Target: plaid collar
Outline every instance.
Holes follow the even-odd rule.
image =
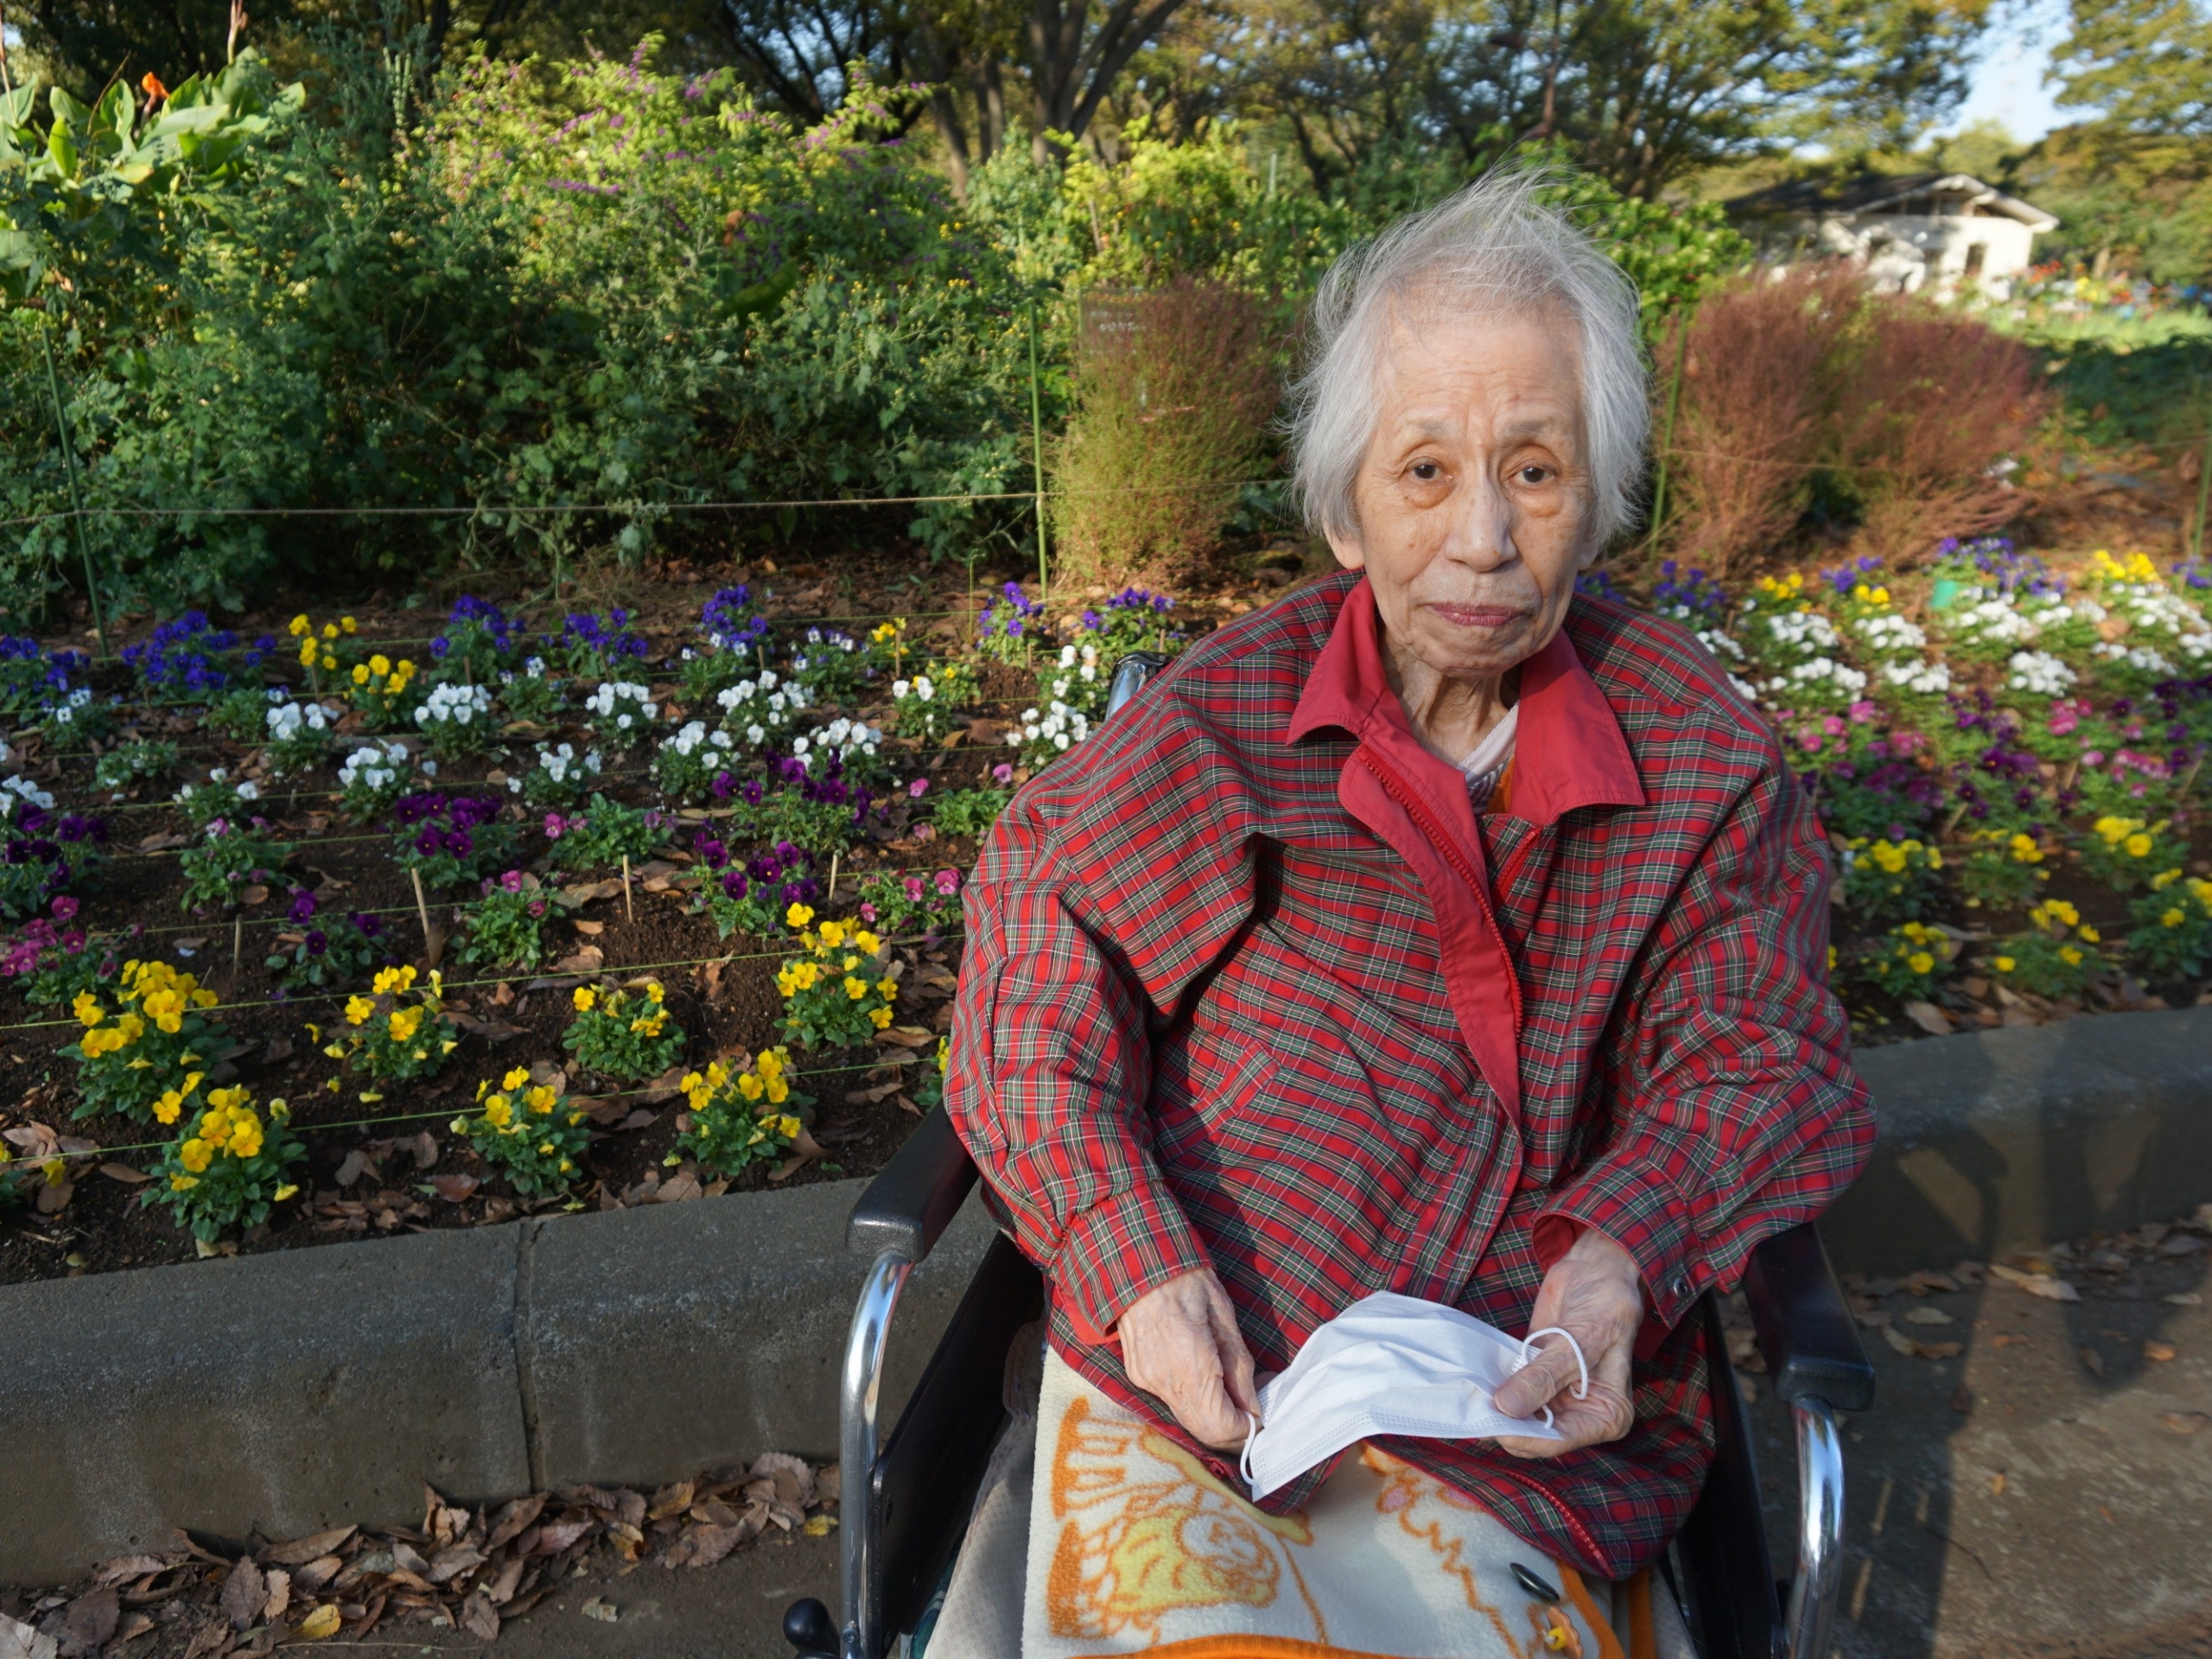
[[[1547,826],[1572,809],[1593,805],[1643,806],[1647,802],[1640,777],[1612,709],[1581,662],[1562,626],[1546,645],[1522,665],[1519,724],[1508,815]],[[1290,744],[1324,727],[1341,728],[1363,743],[1374,743],[1425,772],[1439,769],[1453,773],[1452,788],[1464,790],[1464,779],[1420,742],[1384,670],[1379,616],[1369,581],[1363,575],[1348,592],[1281,740]]]

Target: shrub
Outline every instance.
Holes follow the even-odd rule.
[[[334,721],[320,701],[274,702],[266,709],[266,756],[272,772],[281,777],[311,770],[324,760],[331,741]]]
[[[340,809],[355,823],[368,823],[390,810],[407,789],[413,770],[413,760],[404,745],[389,739],[354,749],[339,766]]]
[[[630,613],[619,606],[612,609],[604,623],[596,613],[569,613],[564,618],[562,632],[544,641],[547,651],[556,656],[571,676],[602,682],[620,682],[625,673],[642,665],[650,655],[650,645],[642,636],[629,630]]]
[[[1063,568],[1081,580],[1142,568],[1180,568],[1210,547],[1228,520],[1256,463],[1278,395],[1264,315],[1254,296],[1223,284],[1181,276],[1154,292],[1123,298],[1085,297],[1072,372],[1076,409],[1057,455],[1052,503]]]
[[[416,969],[405,964],[382,969],[372,982],[372,995],[350,996],[344,1008],[345,1028],[336,1033],[324,1052],[378,1081],[410,1081],[436,1075],[458,1044],[456,1029],[442,1013],[442,976],[434,969],[418,988]]]
[[[204,1243],[211,1243],[230,1227],[257,1225],[266,1220],[273,1205],[296,1195],[299,1187],[286,1177],[307,1155],[304,1144],[290,1132],[289,1108],[283,1099],[270,1100],[265,1125],[245,1088],[214,1089],[189,1128],[163,1150],[153,1173],[156,1180],[141,1197],[142,1205],[168,1209],[173,1220]]]
[[[540,927],[549,906],[536,877],[512,869],[496,880],[486,879],[479,899],[461,907],[463,931],[457,952],[463,962],[490,967],[537,968],[545,954]]]
[[[1957,880],[1967,906],[2013,909],[2026,906],[2050,876],[2044,866],[2049,855],[2034,836],[2024,831],[1978,830],[1970,833],[1968,851],[1958,863]]]
[[[302,890],[294,893],[289,916],[295,926],[276,935],[276,950],[265,958],[265,967],[277,979],[279,996],[336,988],[355,982],[389,952],[384,944],[382,918],[362,912],[318,918],[318,904],[312,893]]]
[[[650,736],[658,724],[659,708],[645,685],[630,682],[604,681],[585,699],[583,706],[593,729],[607,741],[626,748]]]
[[[543,658],[533,656],[527,658],[520,669],[499,671],[499,699],[509,716],[515,721],[543,725],[562,708],[563,692],[560,683],[549,676]]]
[[[679,1060],[687,1035],[664,1008],[664,990],[658,980],[647,980],[640,995],[622,989],[579,986],[572,995],[576,1013],[562,1040],[585,1069],[620,1081],[639,1082],[659,1076]]]
[[[1912,836],[1901,841],[1859,838],[1848,842],[1844,855],[1843,890],[1845,905],[1868,921],[1878,924],[1918,918],[1933,902],[1940,890],[1938,874],[1944,866],[1940,850]]]
[[[1997,941],[1986,960],[1990,971],[2012,988],[2053,999],[2077,998],[2085,993],[2104,965],[2096,950],[2103,943],[2097,929],[2081,922],[2076,908],[2065,900],[2050,899],[2030,912],[2031,930]]]
[[[160,740],[136,740],[118,745],[102,754],[96,764],[93,777],[94,785],[119,797],[132,791],[141,782],[158,778],[174,769],[179,758],[176,744]]]
[[[1711,290],[1690,316],[1686,353],[1677,334],[1684,324],[1678,313],[1654,346],[1659,397],[1670,396],[1672,365],[1680,355],[1683,369],[1673,451],[1666,457],[1670,491],[1680,512],[1671,538],[1680,557],[1693,559],[1721,580],[1769,550],[1795,527],[1808,500],[1823,436],[1819,401],[1821,367],[1861,304],[1863,278],[1840,263],[1801,265],[1777,282],[1757,271]]]
[[[2034,355],[2027,347],[1968,316],[1899,295],[1872,295],[1827,373],[1830,404],[1826,456],[1860,499],[1866,542],[1874,552],[1894,563],[1925,563],[1941,541],[1995,529],[2021,513],[2025,499],[2006,481],[2005,464],[2027,446],[2049,407]]]
[[[980,687],[972,667],[962,661],[931,661],[911,679],[895,679],[891,687],[898,734],[929,743],[941,740],[951,730],[963,709],[980,697]]]
[[[180,906],[190,912],[232,907],[243,902],[242,891],[247,885],[273,883],[296,851],[290,844],[274,841],[259,832],[257,818],[251,830],[220,817],[208,823],[199,839],[179,852],[178,861],[183,881]]]
[[[2158,977],[2199,976],[2212,964],[2212,880],[2194,877],[2183,878],[2181,869],[2171,869],[2153,879],[2151,891],[2133,902],[2130,914],[2136,925],[2126,941],[2131,962],[2147,975]]]
[[[528,1198],[564,1192],[573,1185],[591,1136],[582,1111],[566,1103],[558,1079],[534,1084],[526,1067],[509,1070],[495,1092],[488,1081],[480,1083],[476,1097],[480,1110],[475,1116],[455,1116],[449,1126],[452,1133],[464,1137],[480,1157],[505,1176],[518,1194]]]
[[[2171,833],[2169,822],[2107,815],[2095,820],[2088,833],[2077,837],[2076,847],[2083,868],[2119,892],[2129,892],[2149,882],[2161,871],[2177,863],[2184,849]]]
[[[551,861],[559,869],[577,874],[620,868],[626,858],[635,861],[647,857],[663,839],[663,816],[658,810],[639,810],[594,792],[583,813],[567,816],[548,814],[543,824],[551,849]]]
[[[380,652],[353,665],[349,675],[352,705],[361,713],[368,729],[374,731],[391,730],[408,723],[415,701],[412,687],[417,671],[412,660],[394,661]]]
[[[205,784],[184,784],[172,798],[194,829],[204,830],[219,820],[240,823],[255,822],[251,809],[259,798],[259,785],[249,779],[232,783],[225,767],[212,768]]]
[[[1955,942],[1942,932],[1916,922],[1906,922],[1869,944],[1854,965],[1859,976],[1866,983],[1901,1001],[1932,1001],[1959,950]]]
[[[882,972],[880,940],[872,931],[825,919],[817,931],[798,934],[806,955],[785,961],[778,970],[777,986],[785,1005],[780,1025],[789,1041],[808,1051],[867,1045],[892,1022],[898,991],[897,981]],[[810,907],[794,905],[786,915],[786,925],[804,930],[814,920]]]
[[[113,1114],[166,1123],[175,1121],[179,1107],[166,1096],[188,1095],[196,1085],[195,1068],[202,1067],[223,1031],[201,1012],[217,1004],[216,994],[201,987],[195,977],[158,960],[126,962],[115,990],[116,1006],[111,1011],[92,989],[78,993],[72,1010],[84,1028],[77,1041],[60,1052],[78,1060],[79,1102],[72,1116]]]
[[[878,874],[867,878],[860,884],[858,913],[862,922],[896,938],[920,932],[932,934],[957,926],[962,918],[961,877],[957,869],[944,868],[926,878],[917,873]]]
[[[502,671],[518,665],[529,654],[526,626],[520,618],[510,619],[496,604],[464,594],[452,607],[446,626],[428,645],[436,679],[448,682],[491,683]]]
[[[773,1161],[791,1146],[802,1129],[797,1112],[782,1109],[812,1104],[811,1098],[790,1089],[788,1050],[779,1047],[760,1051],[752,1062],[734,1068],[718,1060],[682,1079],[689,1109],[678,1118],[677,1137],[664,1163],[673,1167],[688,1156],[710,1174],[731,1177],[756,1164]]]
[[[71,880],[99,860],[108,835],[105,820],[67,813],[55,814],[33,805],[15,814],[15,830],[0,847],[0,914],[14,918],[31,916],[63,892]]]
[[[222,693],[211,701],[203,724],[216,734],[243,744],[259,741],[266,733],[266,714],[272,699],[283,700],[283,691],[246,684]]]
[[[932,822],[940,833],[951,836],[980,836],[986,833],[1011,801],[1013,791],[1010,788],[984,788],[950,791],[936,798],[932,811]],[[1001,767],[1011,777],[1011,766]]]
[[[601,772],[603,763],[597,749],[590,749],[579,757],[573,745],[565,741],[555,747],[541,742],[536,746],[536,761],[518,777],[510,778],[510,787],[531,806],[568,808],[581,801]]]
[[[514,864],[513,829],[499,818],[499,804],[485,798],[424,791],[403,797],[392,809],[395,827],[394,861],[404,869],[418,870],[426,886],[443,887],[480,879]]]
[[[734,861],[728,846],[718,837],[702,831],[693,842],[694,855],[708,869],[695,903],[713,917],[721,938],[734,934],[765,938],[777,935],[792,906],[808,907],[820,897],[819,885],[806,872],[815,862],[813,856],[785,840],[742,864]]]
[[[486,753],[496,744],[498,734],[491,715],[492,693],[484,686],[446,683],[431,687],[425,699],[415,709],[415,723],[423,734],[430,749],[442,760]]]

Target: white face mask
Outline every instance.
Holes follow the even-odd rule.
[[[1567,1333],[1552,1327],[1520,1341],[1455,1308],[1382,1292],[1363,1300],[1315,1332],[1289,1367],[1260,1390],[1264,1424],[1248,1438],[1241,1466],[1255,1502],[1355,1442],[1381,1435],[1443,1440],[1516,1436],[1538,1440],[1561,1440],[1547,1408],[1541,1419],[1506,1417],[1493,1407],[1495,1389],[1529,1362],[1534,1336]],[[1577,1397],[1587,1393],[1587,1370],[1585,1363]]]

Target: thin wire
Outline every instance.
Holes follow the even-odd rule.
[[[1035,502],[1042,496],[1066,498],[1209,493],[1286,481],[1279,476],[1243,480],[1199,480],[1149,486],[1103,486],[1069,490],[945,493],[879,498],[822,498],[767,501],[626,502],[585,504],[259,507],[209,507],[97,506],[0,519],[0,529],[80,517],[152,518],[484,518],[578,514],[665,514],[708,512],[754,512],[1001,501]]]
[[[337,1122],[306,1123],[288,1121],[288,1127],[298,1134],[317,1133],[468,1115],[465,1106]],[[175,1136],[168,1140],[67,1151],[57,1150],[52,1156],[65,1160],[165,1148],[175,1143]],[[843,1066],[792,1069],[785,1075],[794,1077],[839,1075],[857,1071],[874,1071],[896,1063],[880,1060],[872,1063]],[[620,1100],[654,1093],[650,1087],[596,1094],[563,1095],[562,1099],[569,1102]],[[11,1161],[29,1168],[48,1160],[26,1158]]]
[[[713,957],[564,970],[556,963],[550,972],[532,972],[530,977],[558,981],[581,981],[723,963],[782,958],[796,954],[797,944],[781,949],[761,952],[725,954]],[[289,1007],[310,1003],[330,1002],[359,995],[357,991],[316,992],[251,1001],[219,1002],[194,1012],[208,1013]],[[441,980],[443,992],[512,983],[524,976],[519,972],[472,980]],[[918,944],[957,938],[964,933],[963,927],[950,927],[931,933],[896,937],[883,942],[888,944]],[[82,1022],[72,1017],[0,1025],[1,1033],[79,1025]]]

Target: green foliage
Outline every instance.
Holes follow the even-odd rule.
[[[476,1099],[481,1109],[475,1116],[456,1116],[448,1126],[454,1134],[462,1136],[485,1161],[505,1176],[517,1193],[527,1198],[563,1192],[573,1185],[591,1135],[582,1110],[566,1103],[557,1080],[533,1085],[529,1070],[518,1067],[507,1072],[496,1093],[488,1081],[480,1084]]]
[[[73,1116],[113,1114],[166,1123],[176,1122],[181,1101],[197,1087],[202,1068],[223,1031],[202,1013],[219,1000],[191,975],[181,973],[162,961],[126,962],[110,1007],[94,988],[79,992],[72,1010],[84,1029],[78,1039],[60,1052],[78,1062],[79,1100]]]
[[[1916,922],[1907,922],[1870,942],[1853,966],[1858,977],[1865,982],[1901,1001],[1933,1001],[1957,953],[1958,946],[1948,936]]]
[[[340,988],[354,983],[389,952],[363,928],[362,921],[380,928],[378,919],[339,914],[315,919],[311,911],[299,927],[277,935],[277,949],[265,958],[265,967],[276,980],[280,994],[296,995]]]
[[[1932,905],[1940,891],[1939,874],[1944,861],[1938,849],[1910,836],[1900,842],[1885,836],[1878,839],[1855,838],[1845,851],[1842,884],[1845,905],[1864,920],[1878,925],[1921,918]]]
[[[349,997],[344,1010],[345,1025],[324,1049],[327,1057],[346,1061],[355,1070],[379,1081],[405,1082],[431,1077],[442,1070],[459,1041],[456,1027],[442,1014],[442,977],[435,969],[418,988],[416,970],[410,965],[381,969],[372,982],[372,995]]]
[[[461,960],[473,965],[536,969],[546,953],[540,928],[550,905],[535,876],[512,870],[496,881],[486,880],[480,896],[461,908],[463,932],[456,951]]]
[[[987,787],[963,791],[954,791],[935,798],[931,818],[940,834],[950,836],[982,836],[1012,800],[1013,790]]]
[[[123,743],[102,754],[96,762],[93,777],[94,785],[119,796],[132,791],[139,783],[159,778],[174,769],[180,755],[176,744],[166,741],[140,739]]]
[[[573,998],[576,1012],[562,1041],[585,1069],[619,1081],[639,1082],[659,1076],[680,1058],[687,1035],[664,1007],[664,989],[658,980],[647,980],[641,994],[619,988],[576,988]]]
[[[706,1173],[731,1177],[756,1164],[770,1162],[781,1156],[802,1131],[797,1109],[812,1104],[812,1097],[790,1089],[787,1050],[779,1047],[762,1051],[752,1063],[732,1066],[715,1060],[702,1072],[689,1073],[681,1084],[689,1105],[664,1165],[675,1166],[689,1156]]]
[[[873,1042],[874,1035],[892,1024],[898,992],[897,982],[883,972],[880,942],[873,932],[825,920],[817,932],[802,932],[798,938],[806,954],[785,961],[779,968],[776,983],[785,1005],[780,1025],[787,1040],[806,1051],[856,1046]],[[796,925],[812,918],[810,911]]]
[[[2052,899],[2030,912],[2031,930],[1996,941],[1984,963],[1999,981],[2012,988],[2053,999],[2079,998],[2105,966],[2098,950],[2102,942],[2097,930],[2082,922],[2072,904]]]
[[[2076,837],[2076,851],[2085,870],[2119,892],[2129,892],[2151,882],[2162,872],[2178,865],[2186,845],[2172,834],[2168,821],[2147,822],[2142,819],[2107,815],[2095,820],[2088,831]]]
[[[2175,868],[2154,879],[2151,891],[2133,902],[2130,915],[2136,925],[2126,941],[2130,963],[2145,974],[2160,978],[2202,976],[2212,963],[2212,880],[2184,875]]]
[[[556,868],[577,874],[619,870],[625,859],[641,862],[664,840],[659,812],[632,808],[594,792],[582,813],[559,818],[560,833],[552,835],[556,815],[549,815],[545,826],[551,841],[551,860]]]
[[[163,1150],[153,1173],[156,1180],[141,1197],[142,1205],[167,1208],[173,1220],[203,1243],[212,1243],[230,1227],[257,1225],[266,1220],[273,1205],[295,1194],[298,1188],[286,1176],[307,1158],[306,1146],[290,1131],[289,1109],[283,1099],[270,1100],[265,1124],[244,1087],[215,1089],[189,1128]]]
[[[1957,863],[1956,880],[1965,904],[1970,907],[2009,910],[2025,907],[2049,879],[2044,866],[2048,855],[2034,836],[2024,831],[1977,830],[1970,834],[1968,852]]]
[[[240,891],[250,883],[267,884],[276,880],[283,865],[292,857],[296,849],[220,817],[210,823],[200,836],[177,855],[183,885],[179,904],[189,912],[233,906],[242,902]]]

